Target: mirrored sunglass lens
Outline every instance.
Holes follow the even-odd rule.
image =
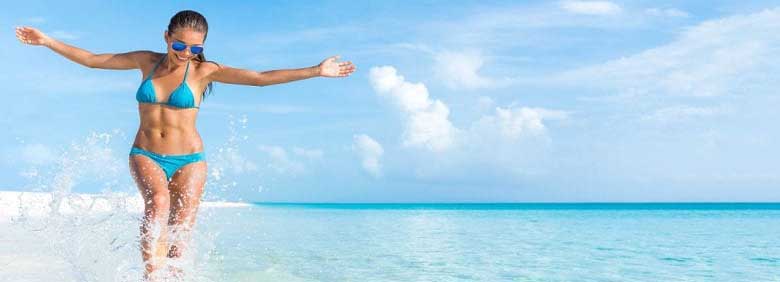
[[[190,50],[193,54],[199,54],[203,52],[203,47],[197,46],[192,46],[191,45]]]
[[[181,51],[185,49],[186,47],[187,46],[179,42],[174,42],[172,45],[172,49],[176,50],[177,51]]]

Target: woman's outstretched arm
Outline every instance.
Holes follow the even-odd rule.
[[[231,84],[235,84],[259,86],[263,86],[283,83],[320,76],[329,77],[345,77],[352,73],[357,68],[350,62],[335,62],[339,55],[327,58],[319,64],[315,66],[305,68],[274,70],[261,72],[249,70],[234,68],[228,66],[220,65],[208,77],[209,81],[213,81]]]
[[[30,27],[16,27],[16,37],[23,43],[31,45],[45,46],[57,53],[77,63],[91,68],[112,69],[136,69],[140,68],[139,63],[141,57],[148,55],[149,51],[135,51],[126,53],[114,54],[94,54],[86,50],[70,45],[64,43],[48,36],[37,29]]]

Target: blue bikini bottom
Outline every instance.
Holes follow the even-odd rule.
[[[168,182],[171,179],[175,172],[185,165],[198,161],[205,160],[205,152],[199,152],[190,154],[174,155],[162,155],[133,146],[129,154],[130,156],[138,154],[146,156],[158,164],[161,169],[165,172]]]

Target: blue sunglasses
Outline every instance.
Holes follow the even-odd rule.
[[[173,50],[177,51],[181,51],[185,50],[188,46],[182,42],[178,41],[174,41],[171,46]],[[189,45],[190,51],[193,54],[198,55],[202,53],[204,49],[202,45]]]

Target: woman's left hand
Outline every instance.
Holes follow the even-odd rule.
[[[350,61],[344,62],[335,62],[341,56],[337,55],[328,58],[323,61],[318,65],[319,69],[319,75],[326,77],[345,77],[354,72],[356,68]]]

